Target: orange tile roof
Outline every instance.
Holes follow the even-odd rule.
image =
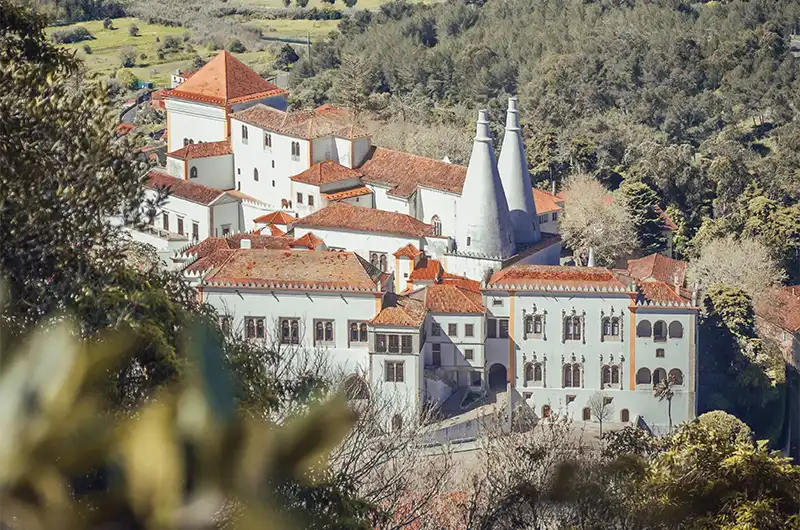
[[[660,281],[646,281],[644,282],[637,282],[637,286],[639,291],[639,297],[640,301],[651,302],[656,304],[684,303],[688,301],[676,293],[674,287]]]
[[[368,131],[361,126],[355,123],[348,117],[342,117],[330,113],[305,110],[285,112],[262,104],[258,104],[249,108],[231,115],[231,117],[266,130],[277,132],[294,137],[309,140],[325,137],[332,136],[348,139],[360,138],[369,136]]]
[[[272,212],[261,216],[254,219],[254,222],[259,223],[270,224],[283,225],[287,225],[295,221],[297,219],[289,214],[285,212],[281,211],[274,211]]]
[[[642,258],[629,260],[627,261],[627,275],[640,280],[653,280],[663,282],[674,285],[677,277],[678,286],[682,286],[685,281],[687,262],[681,261],[666,257],[661,254],[654,253]]]
[[[477,314],[485,312],[485,307],[482,302],[482,297],[481,293],[466,289],[450,283],[428,285],[425,289],[425,306],[427,310],[436,313],[462,313]]]
[[[351,112],[346,108],[337,107],[326,103],[314,109],[315,112],[324,115],[332,116],[339,119],[351,118]]]
[[[779,327],[791,333],[795,333],[800,331],[800,285],[788,286],[779,288],[756,299],[755,311],[758,316]]]
[[[343,229],[364,232],[372,232],[414,237],[434,236],[433,226],[423,223],[412,217],[404,214],[351,205],[343,202],[333,202],[314,213],[295,221],[294,226],[333,229]]]
[[[399,249],[392,254],[396,257],[407,257],[413,259],[422,254],[422,251],[416,248],[413,244],[410,243],[405,246]]]
[[[269,224],[268,227],[272,236],[281,236],[285,235],[285,232],[280,229],[275,225],[273,224]]]
[[[361,186],[333,193],[327,193],[323,194],[327,200],[332,201],[336,201],[359,196],[369,195],[373,193],[370,189],[365,186]]]
[[[179,253],[185,256],[194,256],[198,258],[185,269],[189,272],[196,272],[208,270],[222,264],[229,255],[229,252],[240,248],[242,239],[249,239],[251,243],[251,248],[262,249],[288,249],[293,239],[289,238],[268,236],[254,233],[248,234],[239,234],[223,237],[210,237]]]
[[[442,275],[443,269],[440,261],[427,258],[423,258],[417,265],[417,266],[411,273],[409,277],[409,281],[438,281]]]
[[[458,286],[458,287],[480,293],[480,282],[466,278],[466,277],[456,275],[445,272],[444,271],[441,282],[445,284],[450,284]]]
[[[541,214],[560,211],[564,208],[557,203],[563,202],[563,199],[551,193],[533,187],[533,196],[537,214]]]
[[[203,142],[192,144],[187,144],[181,148],[167,154],[167,156],[184,160],[188,160],[200,158],[233,155],[233,150],[229,140],[214,142]]]
[[[115,133],[119,136],[123,136],[128,134],[136,129],[136,125],[128,123],[121,123],[115,128]]]
[[[335,161],[330,160],[326,160],[321,162],[316,163],[306,170],[296,175],[290,177],[291,180],[318,186],[350,179],[358,179],[362,176],[361,172],[344,166]]]
[[[238,190],[225,190],[224,194],[235,199],[239,199],[250,203],[259,205],[266,206],[266,204],[258,199],[242,192]]]
[[[171,175],[155,170],[150,170],[145,187],[153,189],[166,187],[170,192],[170,196],[179,198],[205,205],[207,206],[213,203],[224,191],[174,177]]]
[[[366,161],[359,168],[365,175],[362,180],[366,182],[385,185],[391,188],[389,194],[401,197],[408,197],[419,187],[430,188],[460,195],[466,178],[466,167],[398,151],[379,147],[373,147]]]
[[[170,98],[186,99],[224,106],[232,104],[288,94],[288,92],[266,81],[258,74],[244,64],[227,51],[222,51],[204,66],[176,88],[171,90],[166,96]]]
[[[398,296],[393,304],[383,308],[369,323],[376,325],[408,327],[420,327],[424,321],[426,312],[423,302],[406,296]]]
[[[370,265],[353,252],[312,252],[260,249],[242,249],[234,251],[228,260],[205,278],[204,284],[209,286],[284,289],[361,291],[377,292],[380,273],[371,274],[367,269]]]
[[[299,238],[296,239],[289,245],[293,248],[307,248],[311,250],[315,249],[324,243],[324,241],[315,235],[311,231]]]
[[[623,283],[607,268],[597,267],[553,266],[520,264],[512,266],[497,272],[492,275],[487,285],[491,287],[506,287],[510,286],[531,287],[549,287],[570,289],[590,288],[599,289],[627,290],[628,286]]]

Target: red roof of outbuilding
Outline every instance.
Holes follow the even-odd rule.
[[[422,254],[422,251],[416,248],[413,244],[410,243],[405,246],[399,249],[392,254],[396,257],[407,257],[413,259]]]
[[[419,187],[430,188],[460,195],[466,178],[466,167],[407,153],[379,147],[373,147],[366,161],[359,168],[364,174],[363,181],[390,186],[389,194],[401,197],[408,197]]]
[[[755,311],[758,316],[787,331],[793,333],[800,331],[800,285],[782,287],[758,297],[756,302]]]
[[[427,310],[436,313],[463,313],[476,314],[485,312],[485,307],[482,302],[482,297],[481,293],[449,283],[442,283],[429,285],[425,289],[425,306]]]
[[[306,233],[306,234],[292,242],[290,245],[293,248],[307,248],[311,250],[315,249],[325,242],[311,232]]]
[[[409,277],[409,281],[438,281],[442,275],[443,269],[440,261],[427,258],[423,258],[418,264],[416,268],[412,271]]]
[[[268,214],[263,215],[254,219],[254,222],[259,223],[270,224],[283,225],[287,225],[295,221],[297,219],[286,212],[280,211],[275,211]]]
[[[675,285],[677,280],[677,285],[682,286],[685,281],[687,262],[673,259],[657,253],[653,253],[643,258],[628,260],[627,265],[627,275],[640,280],[653,280]]]
[[[173,177],[172,175],[155,170],[151,170],[148,174],[148,180],[144,186],[152,189],[165,187],[170,190],[171,196],[187,200],[208,206],[224,192],[221,190],[181,179]]]
[[[343,229],[364,232],[370,232],[390,234],[412,237],[434,236],[433,227],[405,214],[351,205],[343,202],[333,202],[314,213],[293,222],[295,226],[334,229]]]
[[[330,160],[326,160],[321,162],[316,163],[306,170],[289,178],[292,180],[317,186],[349,179],[357,179],[363,176],[361,172],[344,166],[335,161]]]
[[[522,264],[509,267],[493,274],[488,283],[488,287],[509,286],[507,285],[532,287],[541,286],[576,288],[585,287],[623,289],[627,288],[608,268],[598,267],[552,266]]]
[[[166,154],[171,157],[186,160],[209,157],[224,156],[233,154],[233,150],[229,140],[225,140],[214,142],[203,142],[185,145],[181,148]]]

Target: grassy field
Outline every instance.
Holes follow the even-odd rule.
[[[351,9],[347,8],[341,0],[337,0],[333,5],[327,3],[320,0],[310,0],[308,4],[308,8],[315,7],[321,9],[326,7],[333,8],[347,12],[359,9],[367,9],[374,10],[382,4],[389,0],[358,0],[356,5]],[[263,6],[277,8],[284,8],[283,0],[244,0],[242,3],[246,5]],[[423,2],[429,2],[437,0],[417,0]]]
[[[159,61],[156,48],[162,43],[156,41],[157,36],[162,42],[166,36],[176,37],[182,40],[187,30],[181,27],[172,27],[145,23],[137,19],[129,18],[114,19],[113,29],[104,29],[102,21],[91,21],[70,26],[52,27],[47,29],[48,33],[77,26],[84,26],[96,38],[92,40],[65,45],[69,49],[75,50],[78,57],[84,61],[89,71],[103,77],[112,77],[121,69],[120,53],[123,49],[132,48],[136,50],[136,66],[128,69],[140,79],[151,81],[159,88],[169,86],[171,72],[177,69],[185,69],[190,67],[195,54],[207,59],[219,52],[200,47],[169,54]],[[247,65],[260,72],[265,70],[274,62],[274,56],[266,51],[234,54]],[[286,21],[280,20],[276,31],[268,33],[277,36],[281,30],[294,31],[291,36],[303,34],[309,29],[314,32],[319,29],[311,26],[314,21]],[[129,34],[129,28],[133,23],[138,27],[140,36],[134,37]],[[85,44],[91,48],[92,54],[87,54],[84,50]],[[285,23],[302,22],[306,24],[292,24]]]
[[[332,31],[336,31],[339,21],[337,20],[290,20],[286,19],[268,20],[257,20],[250,20],[247,25],[258,26],[266,37],[274,37],[304,38],[310,33],[312,40],[317,37],[325,37]]]

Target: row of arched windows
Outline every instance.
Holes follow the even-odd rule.
[[[620,409],[620,422],[626,423],[630,421],[630,414],[628,409]],[[543,405],[541,409],[541,418],[550,418],[552,413],[550,405]],[[582,409],[582,417],[583,421],[591,421],[592,417],[591,410],[588,406]]]
[[[636,384],[638,385],[651,384],[655,386],[664,382],[669,381],[675,385],[684,385],[684,377],[682,371],[677,368],[672,368],[668,374],[664,368],[657,368],[652,372],[647,368],[640,368],[636,374]]]
[[[650,321],[646,320],[642,320],[637,324],[636,333],[637,337],[644,338],[651,337],[656,341],[665,341],[669,338],[683,338],[683,325],[678,321],[671,321],[668,326],[665,322],[660,320],[651,325]]]
[[[565,388],[582,387],[583,366],[578,363],[569,363],[562,366],[562,386]],[[542,384],[544,377],[544,365],[540,362],[530,362],[525,364],[524,369],[524,383],[526,386]],[[621,367],[617,365],[602,365],[600,375],[602,387],[608,387],[621,384]]]
[[[564,316],[563,325],[563,336],[564,340],[581,340],[584,332],[584,317],[575,315]],[[544,336],[545,314],[526,315],[524,322],[526,339],[529,334]],[[620,337],[622,324],[621,317],[604,317],[601,321],[602,326],[601,331],[602,337]]]
[[[379,269],[383,272],[387,272],[388,268],[387,255],[383,253],[374,253],[374,252],[370,254],[370,264]]]

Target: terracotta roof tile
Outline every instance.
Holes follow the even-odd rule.
[[[789,332],[794,333],[800,331],[800,285],[777,288],[771,292],[757,298],[755,310],[758,316],[779,327]]]
[[[365,175],[362,180],[372,183],[385,185],[391,188],[389,194],[401,197],[408,197],[419,187],[430,188],[460,195],[466,178],[466,167],[402,152],[379,147],[373,147],[366,161],[359,168]]]
[[[509,267],[493,274],[489,281],[487,286],[511,285],[530,286],[528,287],[543,286],[627,288],[627,286],[618,279],[614,275],[609,269],[600,267],[549,266],[521,264]]]
[[[413,259],[422,254],[422,251],[416,248],[413,244],[410,243],[405,246],[399,249],[392,254],[396,257],[407,257]]]
[[[414,237],[433,236],[433,226],[421,222],[410,216],[404,214],[351,205],[343,202],[332,202],[327,206],[310,215],[295,221],[293,226],[335,229],[343,229],[364,232],[382,233]]]
[[[223,237],[209,237],[180,253],[186,256],[197,256],[196,260],[184,269],[188,272],[195,272],[206,271],[222,264],[231,251],[240,248],[242,239],[249,239],[251,243],[251,248],[262,249],[288,249],[293,239],[289,238],[268,236],[254,233],[248,234],[239,234]]]
[[[313,250],[320,246],[324,244],[324,241],[315,235],[311,231],[301,237],[294,240],[290,245],[293,248],[307,248]]]
[[[653,280],[663,282],[674,285],[677,279],[679,287],[684,285],[686,272],[687,262],[682,261],[669,258],[660,254],[655,253],[638,259],[627,260],[627,275],[640,280]]]
[[[136,125],[128,123],[120,123],[115,130],[115,134],[118,136],[123,136],[128,134],[136,129]]]
[[[262,77],[226,51],[222,51],[204,66],[176,88],[171,90],[166,96],[170,98],[176,98],[192,100],[226,106],[235,103],[261,99],[273,96],[285,95],[289,93],[266,81]]]
[[[259,223],[281,225],[287,225],[297,220],[294,216],[282,211],[274,211],[270,213],[263,215],[254,219],[254,222]]]
[[[409,281],[438,281],[441,277],[443,269],[440,261],[423,257],[409,276]]]
[[[324,195],[327,200],[332,201],[336,201],[359,196],[369,195],[373,193],[370,189],[364,186],[357,187],[333,193],[325,193]]]
[[[533,195],[537,214],[541,214],[560,211],[564,208],[557,203],[564,201],[561,198],[546,191],[540,190],[536,188],[533,188]]]
[[[436,313],[463,313],[476,314],[485,312],[485,307],[482,302],[482,297],[481,293],[466,289],[450,283],[428,285],[425,289],[425,306],[427,310]]]
[[[223,265],[203,280],[206,285],[239,287],[240,286],[282,289],[325,290],[332,289],[376,292],[377,288],[377,277],[373,277],[366,269],[367,264],[353,252],[308,252],[264,249],[237,250]]]
[[[192,144],[188,144],[181,148],[167,154],[167,156],[187,160],[209,157],[232,155],[233,151],[229,140],[214,142],[204,142]]]
[[[283,231],[273,224],[269,224],[264,228],[269,228],[270,232],[272,236],[282,236],[286,234],[287,233]],[[258,230],[260,231],[264,229],[263,228]]]
[[[480,293],[480,282],[466,278],[466,277],[456,275],[445,272],[444,271],[441,282],[444,284],[452,284],[464,289],[470,290],[474,292]]]
[[[684,298],[678,295],[673,287],[664,282],[658,281],[646,281],[642,282],[637,282],[639,293],[638,297],[640,301],[652,302],[656,304],[683,303],[688,302]]]
[[[224,193],[224,191],[181,179],[176,178],[171,175],[155,170],[150,170],[145,187],[153,189],[165,187],[169,189],[171,196],[183,199],[208,206]]]
[[[426,312],[423,302],[406,296],[398,296],[392,305],[382,308],[380,312],[370,321],[371,324],[378,325],[408,327],[420,327],[424,321]]]
[[[330,160],[326,160],[321,162],[316,163],[306,170],[289,178],[292,180],[318,186],[350,179],[358,179],[362,176],[361,172],[344,166],[335,161]]]
[[[309,140],[331,136],[348,139],[352,139],[369,136],[367,130],[357,124],[352,122],[349,117],[342,117],[329,113],[304,110],[287,112],[276,109],[263,104],[257,104],[245,110],[232,114],[231,117],[238,120],[261,128],[266,130],[278,132],[290,136]]]

